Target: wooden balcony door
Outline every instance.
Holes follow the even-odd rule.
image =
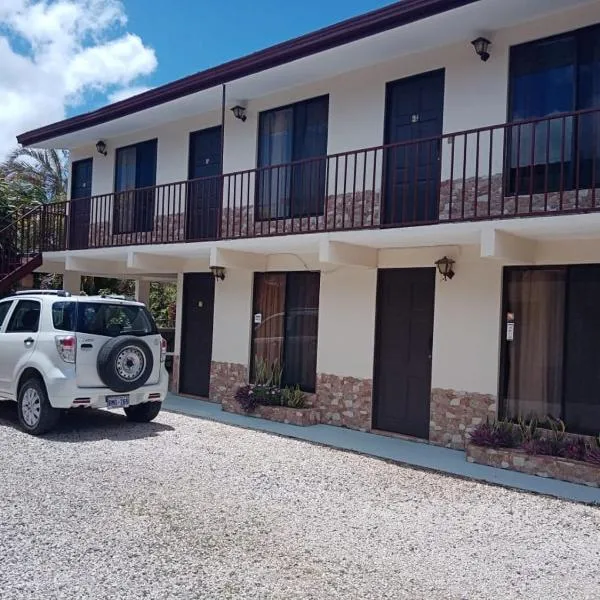
[[[91,193],[93,160],[91,158],[73,162],[72,169],[71,201],[69,207],[69,249],[84,249],[89,247],[89,234],[91,207]]]
[[[220,126],[195,132],[190,135],[188,185],[186,211],[186,239],[191,240],[199,240],[216,239],[218,235],[219,218],[222,201],[222,182],[220,176],[222,172],[222,131]]]
[[[383,223],[389,225],[435,222],[439,213],[440,155],[441,150],[439,137],[443,129],[443,116],[445,73],[443,69],[387,84],[387,95],[385,144],[398,144],[426,139],[430,140],[416,144],[410,143],[388,148],[385,152],[385,171]]]

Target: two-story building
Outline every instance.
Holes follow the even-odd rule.
[[[550,414],[564,419],[570,432],[600,433],[600,200],[600,12],[600,0],[405,0],[375,11],[196,74],[89,113],[22,134],[18,139],[25,146],[67,148],[71,153],[71,201],[24,217],[17,228],[43,231],[39,243],[28,240],[30,262],[17,267],[65,273],[66,286],[77,289],[80,275],[110,275],[134,279],[173,278],[179,283],[174,386],[181,393],[223,401],[251,377],[256,358],[282,363],[284,382],[310,391],[324,423],[411,436],[460,447],[469,428],[488,417]]]

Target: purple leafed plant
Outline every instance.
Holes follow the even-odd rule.
[[[588,446],[585,457],[586,462],[588,462],[596,466],[600,466],[600,435],[595,444]]]
[[[524,442],[522,445],[523,450],[530,455],[553,456],[557,456],[559,448],[551,440],[545,439],[535,439]]]
[[[253,386],[247,385],[238,388],[235,394],[235,398],[245,412],[253,412],[256,408],[258,404],[258,399],[254,391]]]
[[[565,440],[560,451],[560,456],[569,459],[579,461],[584,461],[585,459],[587,449],[585,439],[577,437],[579,438],[574,438]]]
[[[502,421],[496,421],[490,422],[489,420],[479,425],[470,433],[470,441],[475,445],[484,447],[499,448],[511,448],[515,446],[515,437],[512,424]]]

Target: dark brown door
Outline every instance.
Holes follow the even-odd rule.
[[[425,268],[421,269],[404,269],[380,270],[378,276],[378,288],[374,385],[374,428],[426,439],[429,435],[431,380],[431,363],[434,309],[435,269]]]
[[[73,162],[72,167],[71,200],[69,208],[69,249],[84,249],[89,247],[89,234],[91,203],[92,168],[93,162],[91,158]]]
[[[443,117],[445,74],[443,69],[387,84],[387,97],[385,143],[393,145],[385,153],[385,172],[384,223],[391,225],[434,222],[438,217],[438,191],[440,180],[440,168],[441,136],[443,128]]]
[[[189,159],[189,178],[187,202],[187,240],[199,240],[216,239],[217,235],[220,210],[222,199],[222,184],[220,176],[222,172],[222,151],[221,126],[199,131],[191,134],[190,138]]]
[[[180,379],[179,392],[196,396],[208,397],[209,393],[210,372],[212,356],[212,347],[215,281],[211,273],[184,274],[183,297],[183,313],[180,367]]]

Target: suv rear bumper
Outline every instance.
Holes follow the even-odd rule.
[[[128,393],[119,393],[106,388],[86,388],[78,387],[75,382],[62,379],[58,381],[46,381],[48,395],[50,403],[54,408],[65,409],[82,407],[97,408],[107,408],[107,396],[119,396],[128,395],[130,406],[150,401],[164,401],[168,390],[168,373],[162,367],[160,381],[156,384],[144,386]]]

